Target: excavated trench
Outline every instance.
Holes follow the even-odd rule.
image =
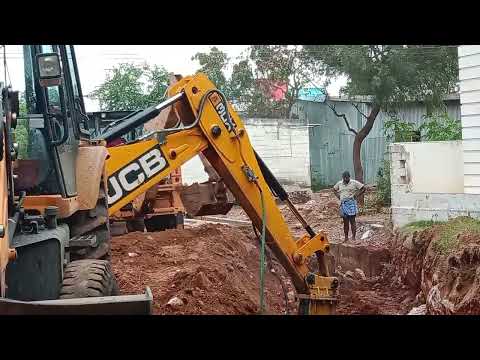
[[[384,267],[384,264],[390,262],[391,258],[391,254],[389,250],[385,248],[370,248],[367,246],[358,246],[346,244],[338,244],[332,243],[330,249],[330,255],[327,257],[329,268],[334,269],[340,268],[345,271],[355,271],[355,269],[361,269],[366,277],[373,277],[380,276]]]
[[[435,223],[421,222],[407,227],[397,232],[393,240],[392,245],[394,256],[386,274],[392,281],[392,284],[406,284],[415,292],[414,313],[443,315],[452,314],[480,314],[480,221],[465,217],[460,217],[444,223]]]
[[[387,247],[379,252],[359,247],[355,249],[341,245],[334,250],[336,254],[337,275],[341,278],[342,291],[338,312],[342,314],[387,314],[434,315],[471,315],[480,313],[480,221],[466,217],[460,217],[442,223],[418,222],[398,230],[391,236]],[[378,261],[379,254],[385,254],[384,261]],[[357,269],[352,272],[351,268],[358,265]],[[365,271],[364,277],[358,269]],[[390,257],[385,256],[388,251]]]

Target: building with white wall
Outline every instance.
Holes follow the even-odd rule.
[[[397,143],[390,145],[392,206],[392,221],[395,226],[403,226],[411,222],[422,220],[444,221],[457,216],[469,216],[480,219],[480,45],[470,45],[460,46],[458,50],[462,133],[462,141],[411,143]]]

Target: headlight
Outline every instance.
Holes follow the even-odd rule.
[[[59,58],[57,54],[40,54],[38,57],[38,62],[40,78],[56,78],[61,76],[61,71],[60,62]]]

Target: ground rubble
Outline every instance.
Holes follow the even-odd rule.
[[[154,314],[257,314],[259,309],[259,244],[245,213],[240,207],[236,206],[224,217],[243,221],[243,225],[204,224],[200,222],[187,229],[150,233],[137,232],[113,238],[112,247],[113,268],[117,277],[122,294],[140,293],[149,285],[154,295]],[[301,189],[290,193],[299,211],[313,226],[316,231],[323,230],[328,234],[332,246],[341,242],[343,235],[338,213],[338,203],[330,189],[315,193]],[[339,313],[361,313],[388,312],[368,303],[380,303],[383,295],[374,290],[372,294],[368,293],[372,280],[368,268],[345,270],[345,277],[340,268],[333,275],[339,275],[341,282]],[[265,297],[267,313],[273,314],[297,313],[296,293],[287,274],[271,254],[265,280]],[[364,238],[357,244],[353,243],[348,245],[353,248],[381,249],[384,229],[384,216],[359,216],[358,235]],[[279,204],[280,209],[293,234],[300,237],[305,232],[291,212],[284,204]],[[316,270],[317,263],[313,261],[312,270]]]
[[[439,254],[435,247],[440,235],[437,228],[415,229],[411,231],[392,231],[388,212],[383,209],[364,209],[357,219],[357,241],[344,243],[342,225],[338,215],[338,201],[329,189],[315,193],[302,189],[293,196],[298,209],[316,231],[324,230],[330,240],[332,257],[327,256],[330,272],[340,280],[337,314],[343,315],[366,314],[384,315],[469,314],[480,313],[480,236],[476,233],[461,231],[455,234],[455,245],[447,254]],[[113,267],[123,294],[141,293],[149,285],[154,295],[154,314],[257,314],[259,310],[259,244],[246,213],[236,205],[224,218],[234,219],[237,223],[228,225],[216,223],[196,223],[183,230],[171,230],[154,233],[132,233],[114,238],[112,244]],[[266,313],[271,314],[296,314],[296,293],[287,273],[271,254],[267,261],[265,285]],[[278,205],[294,236],[301,237],[305,231],[284,203]],[[310,266],[313,271],[319,270],[315,259],[310,259]]]
[[[425,228],[406,228],[396,232],[393,243],[394,255],[389,275],[396,284],[407,284],[416,292],[415,303],[416,308],[423,305],[422,311],[430,315],[480,314],[480,233],[477,227],[474,232],[470,229],[479,226],[477,221],[469,218],[456,218],[444,224],[434,224]]]
[[[259,248],[256,239],[247,236],[240,230],[230,226],[206,224],[192,229],[172,230],[150,233],[136,232],[114,238],[112,242],[112,256],[113,268],[122,294],[142,293],[147,285],[151,288],[154,299],[153,314],[256,314],[259,310]],[[293,291],[293,287],[283,268],[277,264],[267,264],[265,283],[266,314],[284,314],[287,310],[285,302],[288,293]],[[295,311],[294,301],[288,300],[288,311]]]

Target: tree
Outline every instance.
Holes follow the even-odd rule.
[[[147,107],[161,102],[166,92],[169,85],[169,74],[165,68],[160,66],[155,65],[152,67],[148,67],[146,73],[147,80],[146,94],[147,92],[146,101]]]
[[[216,47],[212,47],[208,53],[198,53],[191,59],[199,61],[200,67],[198,71],[204,72],[234,105],[237,109],[245,112],[250,116],[277,117],[290,117],[292,108],[297,100],[300,89],[308,85],[318,73],[319,64],[311,59],[301,46],[271,45],[251,45],[247,51],[247,55],[234,64],[230,78],[225,75],[230,60],[227,55]],[[271,91],[277,88],[284,90],[283,85],[287,85],[284,100],[274,100],[270,95]]]
[[[410,101],[425,101],[429,113],[443,105],[442,97],[453,91],[458,78],[457,52],[455,47],[443,46],[366,45],[308,45],[304,47],[309,56],[323,65],[326,75],[332,77],[342,75],[347,77],[347,85],[342,89],[342,93],[352,98],[359,96],[371,96],[372,105],[368,114],[362,114],[365,121],[361,129],[357,130],[350,127],[349,122],[344,114],[339,114],[332,108],[336,115],[343,117],[350,132],[355,135],[353,150],[353,157],[356,180],[364,182],[364,175],[361,160],[361,147],[364,140],[369,134],[380,111],[393,113],[403,104]]]
[[[133,64],[121,64],[117,67],[113,68],[102,85],[101,85],[90,94],[90,97],[98,99],[102,110],[107,111],[124,111],[142,109],[160,102],[168,86],[168,73],[165,68],[157,66],[152,67],[146,64],[141,66]]]
[[[227,86],[230,100],[238,109],[247,111],[249,106],[255,98],[255,78],[250,64],[248,59],[241,59],[238,63],[233,65],[232,73],[230,79],[227,83]]]
[[[277,116],[290,118],[293,105],[297,102],[300,89],[312,84],[312,79],[316,79],[321,72],[321,63],[312,60],[308,53],[300,46],[278,45],[251,45],[250,58],[254,65],[255,78],[258,86],[258,80],[267,80],[270,86],[279,86],[276,84],[286,84],[287,87],[283,101],[265,103],[265,96],[254,98],[261,101],[257,106],[263,105],[265,109],[258,109],[264,111],[271,107],[272,112],[277,114]]]
[[[195,54],[191,59],[199,62],[200,68],[196,71],[200,72],[205,73],[220,91],[224,92],[228,98],[227,87],[227,81],[226,77],[224,73],[229,62],[229,59],[226,53],[223,52],[216,47],[212,47],[208,53],[204,53],[200,52]]]

